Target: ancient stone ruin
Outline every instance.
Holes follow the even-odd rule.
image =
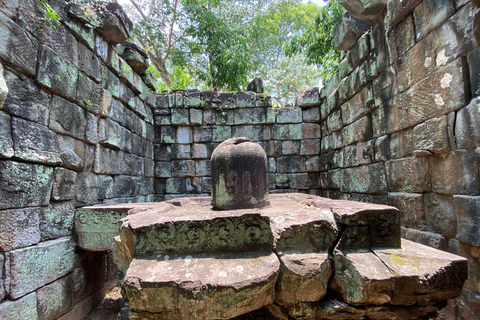
[[[95,239],[87,248],[83,240],[78,244],[88,250],[105,250],[113,247],[114,259],[118,266],[128,303],[130,319],[231,319],[264,307],[277,319],[417,319],[434,315],[448,300],[458,296],[467,277],[467,259],[400,238],[400,212],[394,207],[331,199],[297,193],[271,195],[269,202],[266,186],[266,154],[260,146],[241,137],[227,140],[219,145],[212,153],[212,197],[186,197],[158,203],[84,207],[77,212],[76,228],[80,231],[79,239]],[[112,230],[106,233],[111,241],[101,241],[94,223],[99,220],[109,222]],[[123,215],[121,229],[116,222]],[[118,233],[114,245],[111,235]]]
[[[155,304],[176,315],[195,310],[207,318],[207,309],[221,317],[252,318],[249,307],[261,307],[259,314],[270,317],[365,318],[419,317],[436,311],[446,299],[456,296],[465,275],[464,261],[448,252],[468,258],[468,275],[459,297],[449,300],[436,319],[471,320],[480,315],[480,97],[480,50],[480,2],[473,0],[340,1],[349,12],[337,23],[335,45],[343,52],[338,72],[320,87],[299,91],[294,106],[275,109],[259,78],[243,91],[234,93],[191,90],[157,94],[151,77],[146,71],[149,59],[139,47],[127,42],[133,25],[119,4],[112,3],[98,8],[99,12],[87,12],[81,1],[43,0],[57,13],[58,21],[45,20],[45,6],[38,0],[0,0],[0,319],[84,320],[122,278],[133,316],[161,313],[149,306],[140,287],[155,296],[172,293],[192,308]],[[210,159],[215,148],[226,139],[244,137],[265,149],[270,206],[255,208],[263,197],[253,199],[254,207],[230,211],[210,210],[215,177]],[[233,259],[215,259],[225,265],[202,271],[187,271],[186,267],[224,253]],[[159,264],[161,268],[177,263],[162,279],[171,286],[162,286],[154,281],[154,269],[138,268],[145,263]],[[218,293],[196,287],[196,279],[220,282]],[[246,294],[251,269],[255,269],[257,300]],[[133,242],[134,237],[145,239],[157,234],[166,235],[150,245]],[[228,298],[220,307],[209,303],[217,296]],[[231,273],[244,277],[240,284],[232,283]],[[240,300],[229,299],[238,286]],[[322,242],[316,242],[318,232],[328,235]],[[251,256],[264,268],[253,268]],[[213,238],[203,237],[216,229]],[[120,231],[119,220],[125,219]]]

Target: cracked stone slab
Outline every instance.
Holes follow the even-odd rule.
[[[395,285],[391,305],[412,305],[417,302],[424,301],[448,300],[461,294],[463,284],[467,277],[467,259],[403,239],[401,249],[373,249],[373,251],[390,270],[395,278]]]
[[[349,249],[351,250],[335,250],[334,256],[335,274],[333,286],[345,302],[356,305],[365,304],[381,305],[390,302],[395,283],[394,277],[389,270],[378,257],[369,250]]]
[[[317,301],[323,298],[327,291],[329,282],[332,275],[332,260],[327,252],[321,253],[313,252],[291,251],[283,251],[279,255],[281,266],[280,272],[276,287],[275,299],[275,303],[282,305],[292,305],[301,302],[312,302]]]
[[[132,313],[147,312],[164,319],[229,319],[273,303],[274,289],[280,266],[278,259],[274,253],[257,252],[253,253],[195,254],[184,256],[178,256],[158,255],[153,258],[142,259],[134,258],[124,279],[125,287],[130,303],[130,309]]]

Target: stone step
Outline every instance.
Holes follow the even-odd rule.
[[[178,256],[174,255],[160,255],[150,258],[133,258],[124,280],[124,287],[129,298],[131,319],[192,319],[229,319],[260,308],[273,302],[275,286],[280,267],[279,261],[275,253],[254,252],[207,254],[204,253]]]
[[[463,283],[467,277],[467,259],[406,240],[402,238],[402,247],[393,249],[351,250],[335,250],[334,256],[335,274],[332,286],[345,302],[355,305],[382,305],[388,303],[392,305],[411,305],[425,301],[444,301],[460,295]]]

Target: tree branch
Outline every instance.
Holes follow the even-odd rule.
[[[140,14],[141,15],[143,19],[147,21],[148,19],[146,15],[144,13],[140,7],[136,2],[135,0],[130,0],[130,1]]]

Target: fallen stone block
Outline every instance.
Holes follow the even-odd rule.
[[[345,13],[338,21],[335,26],[333,32],[334,37],[333,40],[333,47],[337,50],[350,50],[356,43],[359,38],[370,28],[370,24],[366,22],[360,20],[354,17],[348,13]]]
[[[130,265],[124,281],[126,290],[130,303],[130,310],[134,312],[145,312],[157,314],[158,318],[185,319],[229,319],[260,308],[273,302],[275,284],[280,266],[278,259],[274,253],[257,252],[252,253],[195,254],[184,256],[178,256],[158,255],[154,258],[135,258]]]
[[[421,301],[426,301],[447,300],[460,295],[462,286],[467,277],[467,260],[459,256],[454,255],[403,239],[401,249],[373,249],[373,251],[390,270],[395,277],[395,286],[391,303],[393,305],[412,305]]]
[[[353,16],[363,21],[371,23],[377,20],[387,6],[388,0],[342,0],[338,2]]]

